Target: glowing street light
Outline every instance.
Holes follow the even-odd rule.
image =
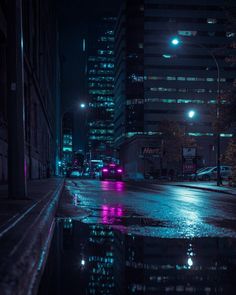
[[[85,103],[81,103],[80,106],[80,108],[85,108],[86,106],[86,104]]]
[[[171,41],[172,45],[176,46],[179,45],[180,41],[178,38],[173,38]]]
[[[217,71],[217,80],[216,78],[217,84],[217,94],[216,113],[216,119],[218,123],[220,119],[221,104],[220,97],[221,90],[220,89],[220,67],[214,52],[213,50],[209,50],[205,45],[197,43],[189,42],[187,39],[186,43],[195,45],[205,50],[212,58],[216,67]],[[221,145],[220,132],[218,129],[216,132],[216,149],[217,179],[217,186],[219,186],[222,184],[221,175],[220,164],[221,166]],[[180,43],[180,39],[176,37],[171,40],[171,44],[177,47]],[[193,113],[189,113],[189,118],[194,118],[194,111]],[[192,114],[193,116],[191,117],[190,114]],[[181,39],[181,43],[183,43],[182,41]]]
[[[194,110],[190,110],[188,113],[188,117],[191,119],[195,117],[195,113],[196,114]]]

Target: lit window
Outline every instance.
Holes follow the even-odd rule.
[[[167,59],[170,59],[172,56],[173,55],[167,54],[163,54],[162,56]]]
[[[179,35],[186,36],[196,36],[197,35],[197,31],[187,31],[179,30],[178,33]]]
[[[217,19],[213,18],[207,18],[207,23],[210,24],[216,24],[217,23]]]
[[[206,78],[206,81],[209,82],[213,82],[214,80],[214,78]]]

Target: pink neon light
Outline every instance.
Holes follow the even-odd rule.
[[[120,217],[123,215],[122,208],[118,207],[117,210],[117,215]]]
[[[122,173],[122,169],[118,169],[117,171],[118,173]]]
[[[108,169],[105,168],[101,171],[105,172],[108,172]]]
[[[102,223],[105,224],[114,224],[116,222],[116,218],[119,218],[123,216],[123,210],[121,206],[120,208],[120,205],[113,207],[108,206],[110,205],[104,205],[106,204],[102,205]]]
[[[115,167],[117,165],[113,164],[109,164],[110,167]]]

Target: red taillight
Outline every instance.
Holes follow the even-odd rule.
[[[122,169],[118,169],[117,171],[118,173],[122,173],[123,172]]]
[[[101,170],[104,172],[108,172],[108,169],[105,168]]]

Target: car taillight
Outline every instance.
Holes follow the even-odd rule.
[[[122,169],[118,169],[117,171],[118,173],[122,173]]]
[[[105,168],[101,170],[104,172],[108,172],[108,169]]]

